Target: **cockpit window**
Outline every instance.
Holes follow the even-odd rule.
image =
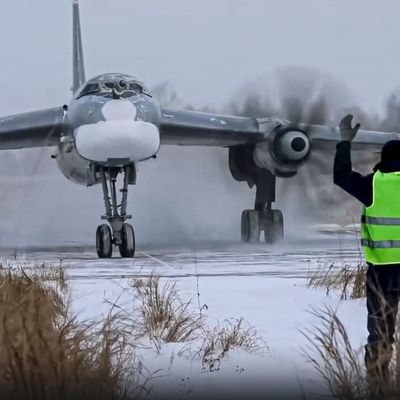
[[[86,95],[93,94],[100,92],[100,85],[97,83],[88,83],[82,90],[79,95],[78,98],[79,98]]]
[[[89,83],[82,89],[77,98],[80,98],[87,95],[97,95],[107,97],[112,96],[112,92],[116,84],[115,80],[108,82],[101,82]],[[130,97],[137,93],[141,93],[145,94],[150,97],[151,96],[148,90],[142,85],[136,81],[128,81],[123,97]]]
[[[105,84],[104,82],[104,87],[106,87],[108,89],[112,90],[114,88],[115,84],[114,82],[106,82]]]

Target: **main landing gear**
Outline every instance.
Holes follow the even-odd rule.
[[[126,258],[132,258],[135,253],[135,234],[132,226],[125,221],[133,217],[127,214],[128,185],[135,181],[136,173],[134,165],[118,168],[111,168],[99,167],[99,173],[103,191],[106,213],[102,218],[108,221],[110,225],[102,224],[97,228],[96,237],[96,243],[97,253],[100,258],[112,258],[113,245],[118,246],[121,257]],[[119,190],[122,194],[120,204],[117,203],[117,196],[116,185],[118,174],[123,171],[123,187]]]
[[[251,243],[255,243],[259,242],[261,232],[264,232],[265,243],[274,243],[283,239],[284,235],[284,225],[283,216],[281,210],[272,210],[272,204],[275,200],[276,186],[276,178],[268,170],[259,170],[255,179],[256,189],[256,195],[255,206],[253,210],[244,210],[242,214],[241,223],[241,237],[243,242]]]

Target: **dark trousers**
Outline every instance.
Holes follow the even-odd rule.
[[[388,376],[389,370],[389,365],[392,354],[392,346],[394,339],[400,294],[400,265],[381,265],[375,266],[369,264],[367,274],[367,299],[368,321],[368,343],[365,348],[365,359],[368,375],[379,378]]]

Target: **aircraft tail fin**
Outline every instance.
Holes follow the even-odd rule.
[[[72,89],[74,93],[86,80],[85,77],[85,67],[83,50],[81,28],[80,17],[79,4],[78,0],[73,0],[73,84]]]

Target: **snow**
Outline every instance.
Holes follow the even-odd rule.
[[[156,382],[157,393],[162,393],[162,385],[175,383],[176,396],[182,394],[181,380],[185,379],[185,389],[197,394],[199,388],[208,387],[214,394],[216,389],[223,391],[229,388],[230,392],[239,395],[238,390],[242,389],[245,395],[251,389],[259,393],[271,393],[271,389],[287,396],[287,386],[295,394],[300,395],[299,383],[312,392],[319,388],[319,378],[311,366],[307,365],[301,349],[308,344],[301,332],[316,323],[315,318],[310,314],[311,308],[329,305],[338,310],[345,323],[353,343],[358,349],[366,339],[366,320],[362,307],[363,303],[359,301],[340,302],[335,296],[327,298],[323,290],[311,290],[305,287],[306,282],[305,278],[293,279],[265,276],[243,277],[238,278],[232,276],[221,279],[209,278],[200,278],[201,304],[207,304],[208,308],[206,314],[212,324],[230,317],[235,318],[243,317],[256,328],[258,332],[267,341],[268,349],[264,356],[253,355],[240,351],[230,354],[228,359],[223,361],[219,371],[202,372],[200,362],[189,362],[183,358],[178,357],[182,344],[166,345],[159,357],[148,357],[148,351],[141,355],[143,362],[150,371],[160,368],[170,371],[164,378]],[[186,279],[180,281],[181,292],[188,296],[195,296],[195,285]],[[173,365],[169,364],[173,357]]]
[[[341,301],[338,293],[331,293],[328,297],[324,289],[311,289],[306,286],[308,275],[326,261],[335,262],[340,266],[343,262],[356,263],[360,255],[352,239],[347,241],[331,235],[322,240],[311,240],[298,245],[287,243],[280,247],[268,248],[262,245],[252,247],[236,245],[224,245],[211,251],[207,249],[147,249],[139,251],[134,261],[115,259],[111,261],[97,260],[93,252],[78,253],[32,252],[19,257],[27,261],[42,260],[53,262],[60,258],[71,280],[73,311],[83,319],[99,318],[108,312],[111,303],[115,303],[126,310],[133,310],[135,291],[130,284],[132,276],[147,276],[153,272],[159,273],[163,279],[175,278],[183,301],[192,299],[192,308],[198,311],[198,304],[208,306],[203,312],[209,326],[215,326],[229,318],[244,318],[266,342],[268,349],[258,354],[249,354],[242,350],[230,351],[227,358],[214,368],[202,364],[201,360],[188,357],[186,350],[196,351],[201,342],[163,344],[159,349],[144,339],[137,351],[137,356],[150,375],[154,375],[150,399],[156,399],[166,393],[176,398],[196,399],[205,396],[252,397],[263,394],[265,398],[284,398],[327,392],[323,383],[302,352],[308,342],[301,332],[317,323],[316,317],[311,314],[311,309],[329,306],[337,310],[349,334],[353,346],[360,350],[366,340],[366,312],[364,300]],[[197,284],[200,294],[197,299]]]

